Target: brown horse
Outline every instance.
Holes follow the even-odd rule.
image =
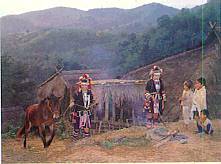
[[[26,108],[25,113],[25,117],[24,126],[18,130],[17,134],[17,138],[21,138],[23,133],[24,135],[24,140],[23,145],[24,143],[24,148],[26,148],[26,139],[30,131],[31,127],[37,127],[39,132],[39,134],[43,142],[44,146],[44,148],[47,148],[51,143],[55,134],[55,122],[60,116],[60,108],[61,98],[57,98],[57,97],[53,95],[43,100],[38,104],[33,104]],[[46,135],[45,128],[46,126],[49,127],[50,133],[50,137],[48,141],[46,141]]]

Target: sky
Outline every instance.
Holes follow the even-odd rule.
[[[0,16],[25,13],[26,12],[39,10],[56,7],[68,7],[75,8],[83,10],[87,10],[95,8],[107,8],[114,7],[128,9],[137,7],[142,5],[147,4],[154,2],[163,4],[169,6],[181,9],[182,8],[190,8],[206,3],[207,0],[1,0],[0,3]]]

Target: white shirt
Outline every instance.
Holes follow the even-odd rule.
[[[206,96],[206,89],[204,85],[201,89],[197,90],[197,88],[194,92],[193,97],[193,105],[197,107],[198,111],[201,112],[201,110],[207,109]]]
[[[193,92],[191,90],[185,91],[187,90],[183,90],[182,99],[183,99],[181,103],[182,106],[187,106],[191,108],[192,107],[193,99]]]
[[[160,85],[160,81],[159,80],[155,80],[154,82],[156,91],[159,92],[161,87]]]

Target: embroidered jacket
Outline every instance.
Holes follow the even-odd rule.
[[[78,111],[85,110],[84,106],[85,104],[84,105],[83,94],[81,90],[79,93],[79,91],[75,93],[74,93],[73,97],[74,101],[74,104],[76,104],[74,107],[74,111],[76,112]],[[89,91],[88,89],[87,94],[88,95],[90,96],[90,104],[92,104],[94,102],[93,95],[90,89]]]
[[[158,92],[156,86],[156,82],[152,79],[151,79],[147,82],[146,87],[146,93],[153,94],[159,93],[159,94],[162,100],[163,98],[164,102],[166,100],[164,88],[164,85],[161,79],[160,78],[159,83],[160,87]]]

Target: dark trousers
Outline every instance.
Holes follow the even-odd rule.
[[[211,127],[212,129],[211,124],[209,124],[204,128],[199,124],[197,123],[198,132],[200,133],[205,132],[207,134],[212,134],[213,133],[213,129],[212,131]]]

